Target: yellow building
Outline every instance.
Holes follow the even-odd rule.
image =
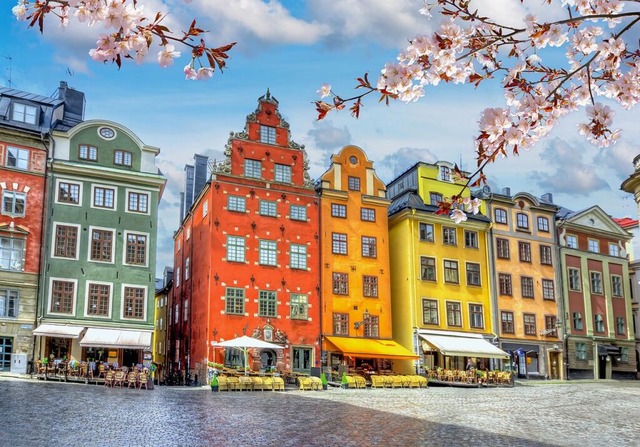
[[[157,280],[157,284],[155,293],[154,318],[154,333],[152,353],[153,363],[157,368],[154,374],[154,378],[158,383],[164,380],[166,371],[167,333],[167,314],[168,298],[171,292],[173,285],[173,269],[170,267],[165,267],[162,280]]]
[[[322,364],[326,372],[338,373],[342,370],[375,370],[396,369],[396,360],[416,358],[413,352],[393,342],[390,284],[388,224],[387,212],[390,201],[385,198],[385,185],[377,176],[373,167],[363,150],[355,146],[347,146],[331,158],[331,166],[321,177],[318,189],[320,200],[321,256],[321,272],[323,355]]]
[[[447,214],[438,214],[438,202],[456,195],[469,196],[469,190],[462,191],[464,183],[453,178],[453,164],[445,162],[431,164],[420,162],[388,184],[387,197],[393,200],[389,210],[389,222],[391,286],[394,338],[403,346],[414,346],[420,357],[415,370],[438,367],[464,369],[468,358],[478,366],[483,362],[488,368],[497,359],[505,359],[507,354],[495,346],[496,334],[492,319],[491,284],[488,258],[488,233],[491,226],[490,220],[482,214],[482,206],[478,215],[468,214],[467,220],[457,225]]]
[[[546,377],[553,379],[564,379],[563,354],[563,345],[559,330],[560,323],[558,304],[562,296],[557,291],[559,265],[555,240],[555,218],[558,207],[553,204],[551,193],[538,198],[523,192],[512,195],[509,188],[505,188],[499,193],[493,193],[486,187],[481,195],[487,207],[487,214],[493,219],[492,240],[492,249],[495,269],[494,273],[497,327],[501,348],[511,355],[511,365],[518,376],[527,378]]]

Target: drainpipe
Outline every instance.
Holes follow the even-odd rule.
[[[43,145],[46,150],[47,157],[46,158],[44,176],[44,187],[42,204],[41,209],[41,222],[40,227],[41,231],[39,248],[38,253],[38,280],[36,290],[36,298],[34,328],[38,327],[38,320],[43,318],[44,314],[44,307],[40,311],[40,306],[44,306],[45,299],[40,297],[41,292],[45,289],[42,283],[44,275],[43,269],[44,257],[46,252],[45,248],[48,244],[47,232],[45,228],[47,207],[52,180],[49,176],[49,162],[54,160],[55,148],[55,140],[51,137],[51,132],[48,130],[41,133],[40,138]],[[35,364],[36,342],[36,336],[33,334],[33,340],[31,356],[31,364],[33,369]],[[39,337],[38,352],[41,352],[42,346],[42,337]],[[51,155],[49,158],[49,148],[47,145],[48,140],[51,144]]]

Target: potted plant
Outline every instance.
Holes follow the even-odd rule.
[[[322,384],[322,386],[323,390],[327,390],[328,386],[328,381],[324,372],[322,372],[320,377]]]
[[[348,387],[348,381],[346,372],[343,372],[341,382],[341,387],[345,389],[349,388]]]
[[[213,375],[213,376],[210,382],[211,390],[213,392],[218,392],[219,388],[219,383],[217,377],[217,375]]]

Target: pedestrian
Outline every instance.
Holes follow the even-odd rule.
[[[473,363],[471,359],[469,358],[467,361],[466,367],[465,369],[467,372],[472,370],[473,366]]]

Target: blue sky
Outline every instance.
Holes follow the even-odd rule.
[[[122,69],[93,62],[87,54],[94,44],[97,31],[74,25],[62,31],[54,20],[46,23],[44,36],[13,18],[11,11],[14,2],[6,2],[0,13],[0,84],[22,90],[50,96],[62,80],[86,94],[86,118],[116,120],[134,131],[145,143],[162,148],[157,164],[169,180],[160,208],[158,272],[171,263],[171,235],[176,228],[183,167],[199,152],[219,160],[230,132],[243,130],[246,115],[255,110],[257,98],[268,89],[279,100],[281,112],[291,126],[292,140],[305,145],[309,156],[311,178],[317,178],[328,166],[330,156],[348,143],[364,148],[382,180],[389,181],[419,160],[430,162],[441,160],[461,162],[464,169],[471,170],[475,167],[473,142],[481,109],[503,106],[502,92],[492,84],[477,89],[467,86],[442,86],[429,90],[419,103],[384,106],[368,100],[358,121],[344,111],[318,122],[313,104],[321,83],[328,82],[344,97],[353,93],[354,79],[368,71],[374,80],[385,63],[394,59],[409,37],[438,25],[438,18],[429,20],[418,13],[422,0],[289,0],[193,0],[189,5],[179,0],[144,0],[146,12],[171,7],[170,24],[183,29],[197,16],[201,27],[212,30],[207,43],[215,46],[238,40],[224,73],[203,82],[184,81],[181,68],[189,61],[185,55],[168,69],[161,69],[153,58],[146,64],[125,63]],[[621,182],[633,171],[632,160],[639,152],[640,131],[638,110],[617,112],[615,125],[624,129],[623,138],[611,149],[597,149],[577,134],[575,125],[585,117],[582,111],[565,118],[549,137],[519,157],[500,160],[485,170],[494,191],[509,186],[512,192],[526,191],[538,196],[552,191],[555,203],[577,210],[597,204],[613,216],[638,216],[632,196],[618,190]],[[494,0],[482,3],[486,13],[516,21],[525,12],[516,0]],[[534,1],[535,13],[544,14],[542,2]]]

